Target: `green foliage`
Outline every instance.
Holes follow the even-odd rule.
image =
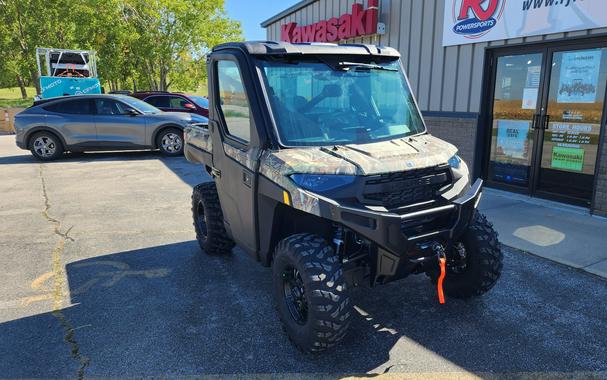
[[[223,0],[82,0],[68,3],[57,0],[0,0],[0,86],[38,86],[35,47],[48,47],[97,50],[98,59],[98,73],[101,81],[111,89],[126,88],[131,89],[136,82],[138,89],[165,90],[172,88],[195,91],[206,79],[205,55],[213,45],[227,41],[242,40],[240,24],[228,18],[223,7]]]
[[[31,106],[33,102],[33,98],[36,94],[36,89],[32,87],[26,87],[26,91],[27,99],[22,99],[21,93],[19,87],[6,87],[4,88],[0,88],[0,109],[5,108],[22,107],[26,107]]]

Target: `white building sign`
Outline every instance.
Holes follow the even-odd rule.
[[[596,28],[607,27],[607,0],[445,0],[443,40],[443,46],[457,45],[563,32]]]

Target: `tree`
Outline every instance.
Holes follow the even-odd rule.
[[[206,75],[204,58],[209,49],[216,44],[231,40],[241,40],[240,24],[229,19],[225,14],[222,0],[126,0],[125,15],[135,28],[137,37],[132,48],[141,75],[146,78],[150,88],[154,90],[166,90],[177,81],[181,87],[192,88]]]
[[[59,46],[71,44],[75,27],[74,23],[66,19],[65,2],[57,0],[1,0],[0,5],[0,22],[2,30],[2,35],[10,37],[6,46],[2,46],[7,69],[14,74],[21,88],[22,95],[26,96],[24,84],[28,77],[36,87],[38,94],[40,92],[37,69],[35,62],[35,48],[42,46]]]
[[[101,81],[107,81],[112,89],[117,89],[130,83],[146,83],[151,90],[168,90],[171,85],[176,85],[183,89],[193,89],[206,78],[205,55],[212,46],[225,41],[241,39],[240,24],[228,18],[224,12],[222,0],[84,0],[68,3],[58,0],[0,0],[0,82],[18,83],[25,98],[25,87],[28,82],[33,83],[40,94],[35,52],[36,47],[97,50],[98,59],[98,74]]]

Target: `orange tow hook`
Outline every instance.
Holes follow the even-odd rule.
[[[438,294],[439,304],[444,304],[445,303],[445,299],[443,289],[443,281],[446,275],[446,258],[444,254],[439,257],[439,259],[440,275],[437,282]]]

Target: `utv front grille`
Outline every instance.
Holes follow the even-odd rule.
[[[436,199],[439,194],[441,189],[451,184],[451,173],[448,166],[438,166],[401,172],[396,172],[373,176],[369,176],[365,183],[365,187],[363,193],[363,202],[367,204],[376,205],[380,205],[390,209],[426,202]]]

